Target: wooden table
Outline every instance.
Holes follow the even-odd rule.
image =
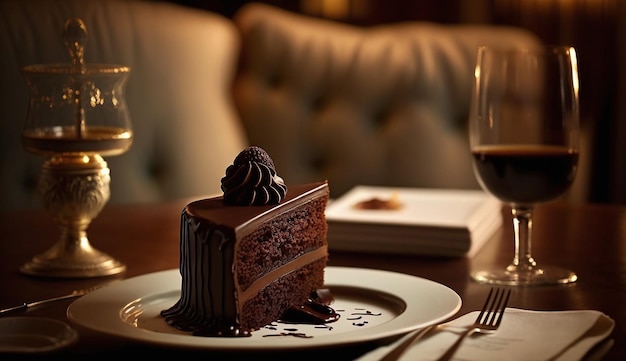
[[[538,208],[536,212],[533,252],[539,263],[550,263],[573,269],[578,273],[579,280],[571,285],[515,288],[509,306],[537,310],[595,309],[604,312],[617,322],[609,342],[601,346],[611,346],[604,360],[626,360],[626,241],[626,207],[586,204],[551,203]],[[128,205],[108,205],[89,227],[89,237],[93,246],[114,256],[127,265],[127,271],[121,276],[85,279],[51,279],[26,276],[19,272],[18,267],[36,254],[48,249],[56,242],[58,231],[50,216],[42,211],[17,211],[0,213],[0,308],[64,294],[78,288],[90,287],[112,279],[122,279],[163,270],[177,268],[179,259],[179,228],[180,212],[187,200],[164,204]],[[504,210],[505,225],[474,258],[433,258],[429,257],[331,252],[330,265],[371,268],[405,273],[429,279],[450,287],[461,296],[463,303],[460,315],[480,308],[489,287],[470,280],[469,273],[471,269],[495,264],[504,266],[512,259],[512,231],[509,225],[509,214]],[[89,354],[110,355],[141,355],[144,360],[158,356],[175,357],[181,361],[187,357],[229,356],[209,351],[197,351],[174,349],[141,343],[102,334],[85,329],[67,319],[66,310],[73,300],[64,300],[12,314],[12,316],[31,316],[55,318],[69,323],[79,331],[79,341],[56,352],[66,358],[83,357]],[[306,355],[344,359],[352,359],[377,346],[377,342],[336,349],[307,351]],[[293,352],[271,354],[271,359],[293,358]]]

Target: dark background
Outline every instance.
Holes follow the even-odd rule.
[[[431,21],[445,23],[473,23],[511,25],[529,29],[547,43],[573,45],[577,51],[579,64],[581,113],[581,123],[592,153],[588,155],[591,171],[585,177],[586,201],[598,203],[626,204],[626,125],[624,121],[626,110],[623,99],[626,91],[626,71],[620,71],[626,59],[626,23],[620,20],[626,20],[626,1],[615,0],[399,0],[267,0],[259,1],[304,14],[362,26],[369,26],[402,21]],[[212,11],[230,17],[249,0],[168,0],[180,4]]]

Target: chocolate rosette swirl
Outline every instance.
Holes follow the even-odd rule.
[[[285,197],[288,188],[282,178],[277,175],[273,161],[266,151],[254,145],[243,150],[235,159],[232,165],[228,166],[226,170],[226,174],[221,181],[221,188],[224,193],[224,201],[227,204],[240,205],[260,205],[277,204]]]

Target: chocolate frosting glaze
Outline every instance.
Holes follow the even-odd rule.
[[[252,205],[259,205],[278,204],[285,196],[287,191],[287,187],[283,179],[277,175],[273,161],[266,151],[259,147],[255,146],[250,146],[242,151],[235,159],[232,165],[228,166],[226,170],[226,174],[221,180],[221,188],[224,193],[224,201],[226,204],[247,206]]]

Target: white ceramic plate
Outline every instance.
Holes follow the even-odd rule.
[[[456,313],[461,308],[461,298],[450,288],[432,281],[404,274],[370,269],[339,267],[327,267],[325,275],[326,285],[333,293],[335,300],[331,306],[341,315],[339,320],[322,326],[316,325],[274,323],[252,333],[252,337],[240,337],[230,338],[193,336],[167,325],[159,312],[170,307],[179,299],[181,279],[177,269],[158,272],[136,277],[99,289],[76,300],[69,307],[67,313],[70,320],[90,329],[138,341],[169,346],[221,350],[261,350],[315,348],[350,344],[393,336],[445,320]],[[307,337],[293,337],[297,332]]]
[[[0,318],[0,352],[15,353],[38,353],[52,351],[67,346],[77,339],[77,332],[66,323],[52,319],[35,317],[8,317],[4,318]]]

